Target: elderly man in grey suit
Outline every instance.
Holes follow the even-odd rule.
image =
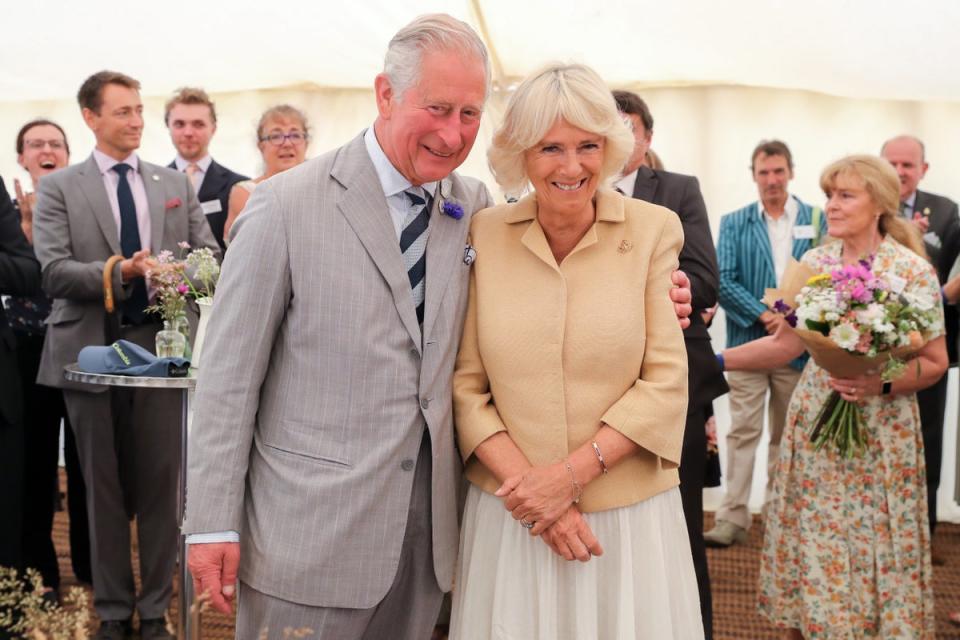
[[[158,265],[151,256],[163,250],[177,251],[179,241],[219,251],[186,175],[141,161],[137,155],[143,124],[139,82],[118,72],[102,71],[85,80],[77,96],[84,120],[96,136],[96,146],[89,160],[46,176],[39,186],[34,225],[35,252],[41,264],[44,290],[54,299],[37,382],[63,389],[87,490],[95,609],[102,620],[97,639],[131,638],[133,609],[139,611],[141,639],[170,638],[163,619],[171,595],[177,545],[176,493],[179,456],[179,395],[176,391],[112,389],[74,384],[64,380],[64,366],[75,362],[82,347],[106,342],[103,279],[105,264],[113,255],[123,255],[111,273],[114,296],[120,301],[119,336],[152,349],[155,334],[160,327],[158,318],[145,312],[150,300],[145,275]],[[129,514],[136,515],[142,588],[138,599],[131,566]]]
[[[472,28],[446,15],[421,16],[394,36],[375,87],[379,115],[373,126],[347,144],[259,185],[239,221],[236,239],[227,255],[209,329],[189,445],[187,513],[184,528],[189,537],[189,564],[199,591],[210,589],[215,606],[227,611],[239,560],[238,638],[257,638],[265,627],[273,639],[286,627],[309,627],[321,638],[427,638],[435,622],[444,591],[450,590],[458,540],[456,491],[461,471],[453,440],[450,381],[466,302],[469,263],[464,254],[471,213],[492,203],[481,182],[451,173],[467,157],[476,137],[488,88],[489,66],[486,50]]]
[[[429,638],[444,592],[451,588],[458,541],[456,490],[462,474],[452,430],[451,376],[461,332],[473,255],[467,236],[471,213],[492,203],[481,182],[452,173],[466,158],[476,138],[489,84],[489,61],[484,45],[469,26],[443,14],[420,17],[399,31],[389,44],[383,72],[374,81],[379,116],[371,127],[344,146],[260,184],[248,204],[223,267],[198,386],[189,451],[186,531],[196,591],[209,590],[215,607],[228,613],[239,569],[238,638],[278,637],[284,627],[313,629],[319,639]]]

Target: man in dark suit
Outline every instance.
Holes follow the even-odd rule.
[[[619,110],[632,122],[635,138],[634,152],[624,168],[622,177],[616,185],[624,194],[669,208],[679,215],[685,238],[684,246],[680,254],[680,267],[688,276],[691,282],[693,312],[690,325],[684,332],[688,361],[688,379],[689,399],[680,468],[680,488],[698,583],[705,635],[712,638],[712,604],[706,555],[703,537],[703,491],[707,449],[705,425],[713,399],[727,392],[728,388],[722,371],[715,358],[708,331],[700,312],[716,305],[719,275],[716,254],[711,235],[706,207],[696,178],[651,168],[643,164],[653,134],[653,118],[645,102],[637,95],[624,91],[614,91]]]
[[[150,271],[165,268],[152,257],[165,250],[177,253],[181,242],[219,252],[186,175],[144,162],[136,154],[144,127],[138,81],[119,73],[104,70],[86,79],[77,95],[83,118],[97,140],[90,159],[48,175],[40,182],[34,216],[34,247],[42,268],[43,288],[53,299],[37,382],[62,389],[74,433],[87,491],[95,608],[102,621],[96,639],[121,640],[133,637],[131,618],[135,609],[139,612],[141,640],[169,639],[163,619],[170,599],[177,549],[176,491],[180,456],[180,395],[175,389],[112,389],[65,381],[63,366],[75,362],[82,347],[106,342],[103,274],[110,257],[123,254],[108,275],[119,310],[119,336],[151,349],[160,326],[157,316],[146,312],[151,292],[145,278]],[[128,509],[137,519],[141,588],[137,595],[131,566]]]
[[[960,253],[960,220],[957,203],[945,197],[921,191],[917,187],[930,165],[926,162],[923,143],[915,137],[902,135],[886,141],[881,150],[881,155],[892,164],[900,179],[901,215],[913,221],[922,233],[927,253],[937,272],[941,285],[947,282],[951,268]],[[942,455],[943,426],[946,402],[948,373],[944,373],[943,377],[932,386],[917,393],[924,445],[928,497],[929,523],[932,535],[937,521],[937,492],[940,482]],[[954,305],[945,305],[944,316],[950,366],[957,365],[958,312]],[[942,564],[939,557],[935,555],[935,564]]]
[[[165,122],[178,155],[168,167],[185,173],[189,176],[200,201],[202,209],[216,240],[224,251],[224,224],[227,217],[229,195],[234,184],[249,179],[217,163],[210,155],[208,149],[211,140],[216,131],[217,118],[214,104],[203,89],[186,87],[179,89],[165,106]]]
[[[22,539],[24,432],[22,397],[16,349],[16,339],[9,325],[2,305],[0,305],[0,405],[0,488],[0,511],[3,515],[3,523],[0,527],[0,566],[20,569],[22,565]],[[40,267],[21,229],[19,220],[2,180],[0,178],[0,295],[36,295],[40,290]],[[0,638],[8,637],[0,630]]]

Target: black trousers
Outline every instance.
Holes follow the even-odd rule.
[[[85,502],[85,490],[74,441],[61,390],[35,383],[43,344],[43,336],[18,334],[17,356],[22,385],[24,414],[24,444],[22,545],[23,563],[26,568],[34,568],[40,572],[45,586],[57,589],[60,583],[59,569],[51,532],[59,491],[58,474],[59,440],[61,419],[65,427],[65,454],[68,482],[67,498],[70,520],[71,560],[75,575],[82,581],[90,583],[90,559],[89,536]]]
[[[687,415],[683,441],[679,471],[680,479],[680,490],[684,513],[698,586],[705,639],[712,640],[712,598],[706,552],[703,534],[703,494],[706,466],[706,437],[705,426],[707,415],[706,407],[690,407]]]
[[[922,433],[926,471],[927,498],[930,530],[932,535],[936,527],[937,515],[937,493],[940,483],[942,456],[943,427],[947,395],[948,370],[935,384],[917,393]]]

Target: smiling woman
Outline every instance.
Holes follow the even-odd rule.
[[[469,232],[478,257],[471,270],[470,299],[454,376],[455,424],[470,486],[465,509],[451,625],[451,638],[526,638],[703,638],[698,593],[679,492],[677,475],[686,410],[686,364],[684,342],[667,294],[682,242],[681,225],[673,212],[606,188],[633,150],[634,140],[601,77],[583,65],[553,65],[523,81],[512,97],[489,154],[491,167],[504,191],[516,193],[531,183],[535,191],[518,202],[475,213]]]
[[[283,104],[271,108],[263,113],[257,127],[257,146],[261,153],[265,166],[264,174],[252,180],[247,180],[237,183],[231,190],[228,207],[228,216],[224,225],[224,239],[227,244],[233,239],[232,228],[257,184],[281,172],[300,164],[304,161],[309,138],[309,130],[306,116],[302,111],[289,105]]]

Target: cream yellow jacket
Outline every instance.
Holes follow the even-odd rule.
[[[562,460],[572,451],[591,439],[604,422],[640,445],[637,452],[585,487],[580,505],[582,511],[599,511],[633,504],[677,485],[687,401],[687,365],[683,339],[668,292],[684,238],[678,217],[668,209],[602,189],[597,194],[596,222],[559,266],[537,220],[536,194],[512,204],[489,208],[474,215],[469,233],[477,255],[471,272],[469,305],[453,381],[455,425],[468,480],[491,494],[500,484],[472,453],[481,442],[497,432],[506,431],[532,464],[539,466]]]

